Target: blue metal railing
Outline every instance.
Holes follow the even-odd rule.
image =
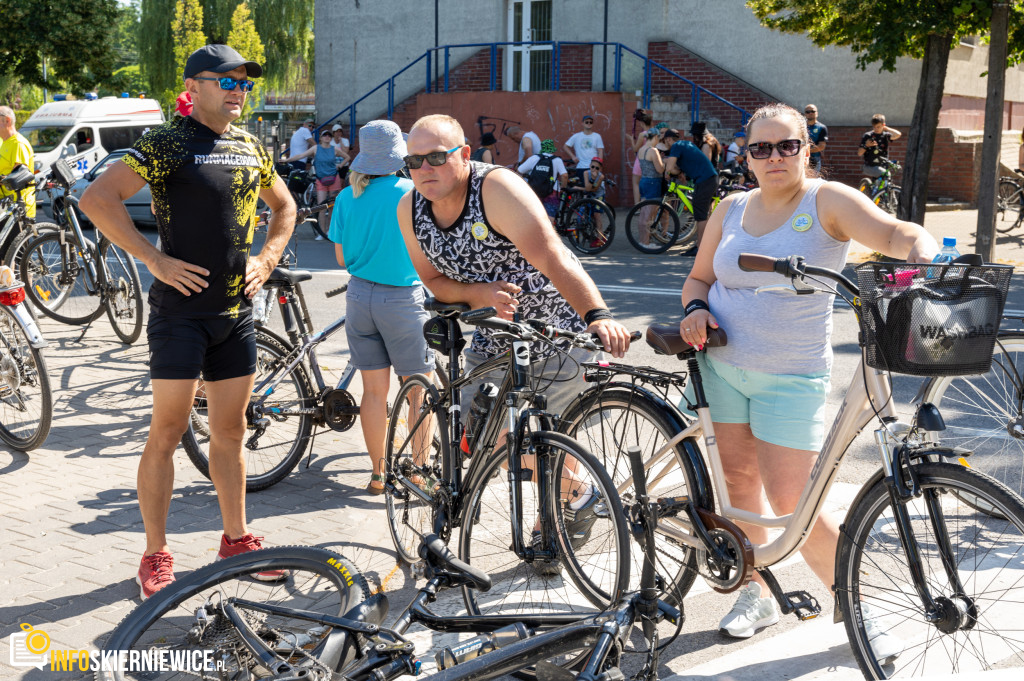
[[[745,124],[751,115],[747,111],[650,58],[620,43],[605,42],[550,41],[520,42],[501,42],[475,43],[447,45],[430,48],[406,66],[323,123],[327,125],[348,114],[350,131],[356,131],[357,106],[385,87],[387,94],[387,118],[393,118],[395,106],[395,80],[421,61],[425,61],[425,92],[430,93],[436,89],[435,83],[441,86],[443,92],[449,92],[451,65],[451,49],[489,48],[489,91],[497,91],[498,75],[498,49],[509,47],[548,47],[552,53],[551,74],[551,90],[560,90],[562,48],[568,46],[588,46],[614,49],[612,91],[622,91],[622,70],[624,57],[632,55],[643,60],[643,108],[650,108],[654,73],[655,69],[690,86],[690,111],[691,123],[699,120],[702,95],[707,95],[739,113],[741,124]],[[440,66],[443,58],[443,86],[440,77],[432,78],[432,69],[434,65]]]

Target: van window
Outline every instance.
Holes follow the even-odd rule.
[[[78,128],[72,135],[69,142],[75,144],[78,153],[91,149],[95,144],[95,140],[92,128]]]
[[[36,154],[48,152],[56,148],[62,141],[70,128],[70,126],[43,126],[39,127],[26,125],[21,127],[18,132],[24,136],[29,142]]]
[[[151,126],[137,126],[130,126],[106,127],[98,129],[103,148],[110,152],[119,149],[128,148],[132,146],[141,136],[151,128]]]

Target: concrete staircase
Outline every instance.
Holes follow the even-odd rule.
[[[652,112],[652,116],[655,123],[664,121],[672,128],[678,130],[683,138],[687,138],[691,124],[691,118],[688,99],[671,95],[660,95],[654,94],[652,98],[650,107]],[[709,130],[719,141],[725,149],[732,141],[735,130],[723,125],[719,118],[712,116],[706,116],[704,120]]]

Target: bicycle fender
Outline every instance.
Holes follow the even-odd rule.
[[[8,308],[19,323],[23,328],[31,346],[34,348],[39,349],[47,347],[49,344],[43,337],[34,318],[32,316],[26,305],[23,302]]]

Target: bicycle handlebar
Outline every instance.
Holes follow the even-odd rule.
[[[530,341],[542,337],[553,340],[568,339],[573,346],[592,351],[609,351],[600,345],[598,336],[587,332],[574,332],[551,325],[540,319],[528,319],[523,322],[514,322],[498,318],[496,308],[487,307],[460,313],[459,318],[466,323],[507,333],[523,340]],[[641,332],[633,332],[630,336],[631,342],[641,338]]]
[[[807,265],[802,256],[791,256],[787,258],[776,258],[759,254],[741,253],[738,257],[738,265],[741,270],[749,272],[774,272],[795,281],[802,280],[807,275],[823,277],[836,282],[854,296],[859,296],[859,288],[851,281],[841,273],[825,268]],[[800,291],[810,293],[817,290],[806,286],[802,288],[794,286]]]

